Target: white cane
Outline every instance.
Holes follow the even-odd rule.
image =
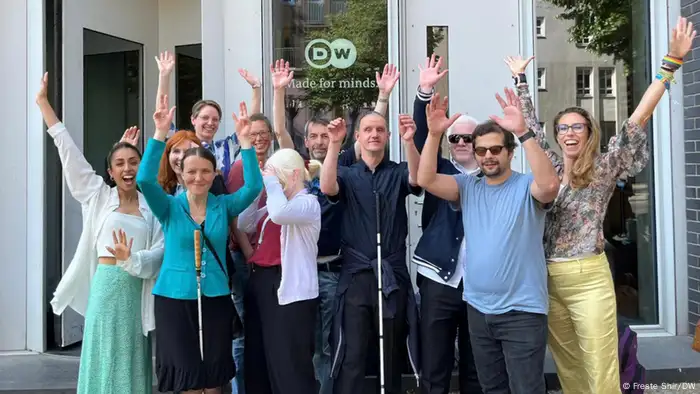
[[[200,356],[203,361],[203,342],[202,319],[202,309],[201,286],[201,257],[200,230],[194,230],[194,242],[195,260],[195,264],[197,283],[198,316],[199,334],[199,338]]]
[[[379,374],[380,382],[380,393],[384,394],[385,390],[384,369],[383,324],[383,302],[382,279],[381,232],[380,211],[380,200],[379,193],[375,193],[376,218],[377,232],[377,272],[378,294],[379,340],[380,368]]]

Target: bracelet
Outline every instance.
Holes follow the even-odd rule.
[[[521,84],[527,83],[527,81],[526,74],[522,73],[520,73],[513,77],[514,83],[517,86]]]
[[[528,140],[529,139],[535,137],[535,135],[533,131],[532,130],[528,130],[526,133],[519,137],[518,138],[521,144]]]
[[[658,73],[657,73],[655,78],[663,83],[667,91],[668,90],[670,89],[670,84],[671,82],[675,83],[675,79],[674,78],[673,73],[661,68]]]
[[[386,98],[384,98],[380,96],[377,100],[378,102],[387,103],[388,101],[388,99]]]
[[[671,72],[675,72],[677,70],[682,66],[683,62],[682,60],[677,58],[666,55],[662,60],[662,65],[661,67]]]

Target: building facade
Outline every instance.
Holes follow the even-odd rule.
[[[53,316],[48,302],[76,247],[81,228],[81,211],[66,190],[52,141],[46,135],[34,98],[43,70],[50,72],[50,100],[98,173],[104,172],[104,154],[127,126],[138,125],[146,138],[154,132],[151,119],[158,77],[154,56],[165,50],[177,53],[176,69],[171,88],[171,102],[177,105],[177,128],[189,128],[189,108],[200,97],[217,100],[228,113],[250,97],[250,87],[236,72],[241,67],[263,78],[263,109],[270,113],[272,92],[267,71],[272,60],[284,57],[295,71],[295,80],[287,91],[287,123],[297,144],[302,145],[304,125],[312,115],[346,116],[353,125],[362,110],[373,107],[376,96],[375,71],[388,62],[398,65],[402,75],[389,102],[390,129],[396,130],[398,113],[411,113],[419,69],[427,54],[435,52],[444,57],[450,72],[436,90],[449,97],[452,109],[482,119],[501,111],[492,95],[513,83],[502,59],[509,55],[537,56],[527,71],[538,115],[551,139],[551,120],[560,109],[575,105],[586,107],[599,121],[604,134],[601,150],[635,108],[667,50],[671,22],[682,13],[696,19],[700,1],[647,0],[636,2],[632,10],[609,10],[608,14],[625,15],[617,29],[626,35],[620,43],[604,33],[579,25],[575,10],[559,8],[556,0],[510,0],[502,2],[465,2],[457,0],[256,0],[236,2],[224,0],[28,0],[0,4],[0,50],[14,55],[0,57],[0,113],[6,124],[1,133],[14,145],[0,156],[2,192],[0,214],[6,221],[0,246],[6,252],[0,291],[0,351],[45,351],[80,341],[82,322],[76,314]],[[699,316],[700,196],[700,156],[700,120],[700,106],[695,106],[695,62],[690,54],[681,76],[661,102],[648,126],[653,160],[636,178],[621,179],[609,209],[605,232],[608,254],[615,272],[619,314],[643,336],[688,336]],[[408,243],[412,248],[420,236],[420,199],[412,199],[409,208],[411,227]],[[391,133],[390,155],[395,161],[403,158],[398,133]],[[224,115],[219,134],[233,134],[233,121]],[[525,159],[516,150],[515,170],[528,171]]]

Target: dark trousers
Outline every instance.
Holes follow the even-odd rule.
[[[467,305],[462,299],[463,288],[462,283],[456,288],[436,282],[419,274],[417,280],[420,291],[420,302],[421,320],[420,324],[422,369],[421,394],[448,394],[455,358],[455,340],[457,339],[459,354],[459,380],[460,394],[477,394],[482,392],[477,375],[470,341],[467,314]]]
[[[469,330],[477,372],[484,394],[545,394],[544,362],[546,350],[547,333],[547,315],[541,314],[513,311],[498,315],[483,314],[468,304]]]
[[[319,299],[300,301],[285,305],[279,305],[277,294],[281,277],[281,267],[263,267],[252,265],[250,276],[244,299],[246,315],[245,320],[245,350],[244,357],[245,389],[246,393],[265,394],[309,394],[317,391],[313,365],[314,343],[314,333]]]
[[[343,332],[345,345],[345,355],[334,385],[334,394],[355,394],[365,392],[364,385],[368,349],[376,349],[378,345],[378,294],[377,279],[371,270],[354,274],[350,285],[345,294],[345,303]],[[383,319],[383,339],[385,390],[386,394],[401,394],[401,378],[403,362],[402,355],[406,347],[407,325],[406,320],[407,290],[402,284],[400,289],[392,293],[390,297],[396,304],[396,313],[393,319]]]

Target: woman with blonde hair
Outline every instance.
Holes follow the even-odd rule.
[[[306,190],[306,184],[322,165],[316,161],[305,162],[298,152],[292,149],[280,149],[267,160],[263,173],[263,180],[267,196],[266,206],[259,208],[254,204],[247,208],[238,218],[238,228],[245,233],[256,233],[258,240],[256,248],[249,260],[250,276],[244,299],[246,315],[245,320],[245,392],[263,394],[300,393],[307,394],[317,391],[313,363],[315,323],[317,317],[318,285],[316,259],[318,249],[317,244],[321,227],[321,209],[317,198]]]
[[[506,61],[515,79],[521,106],[531,132],[548,155],[561,179],[561,188],[553,207],[547,216],[544,238],[548,272],[549,308],[548,322],[550,346],[564,393],[620,393],[620,383],[615,290],[609,265],[604,250],[603,223],[609,201],[619,178],[637,175],[646,165],[649,157],[645,125],[673,78],[673,73],[680,68],[696,34],[691,23],[680,17],[671,35],[669,54],[663,58],[660,70],[620,132],[610,140],[607,152],[600,154],[599,149],[601,132],[593,117],[584,109],[576,107],[567,108],[557,114],[553,120],[556,140],[562,151],[562,157],[550,148],[537,119],[525,80],[524,70],[533,58],[508,57]],[[518,98],[512,90],[506,90],[508,105],[518,105]],[[507,106],[505,100],[498,96],[501,106]]]

